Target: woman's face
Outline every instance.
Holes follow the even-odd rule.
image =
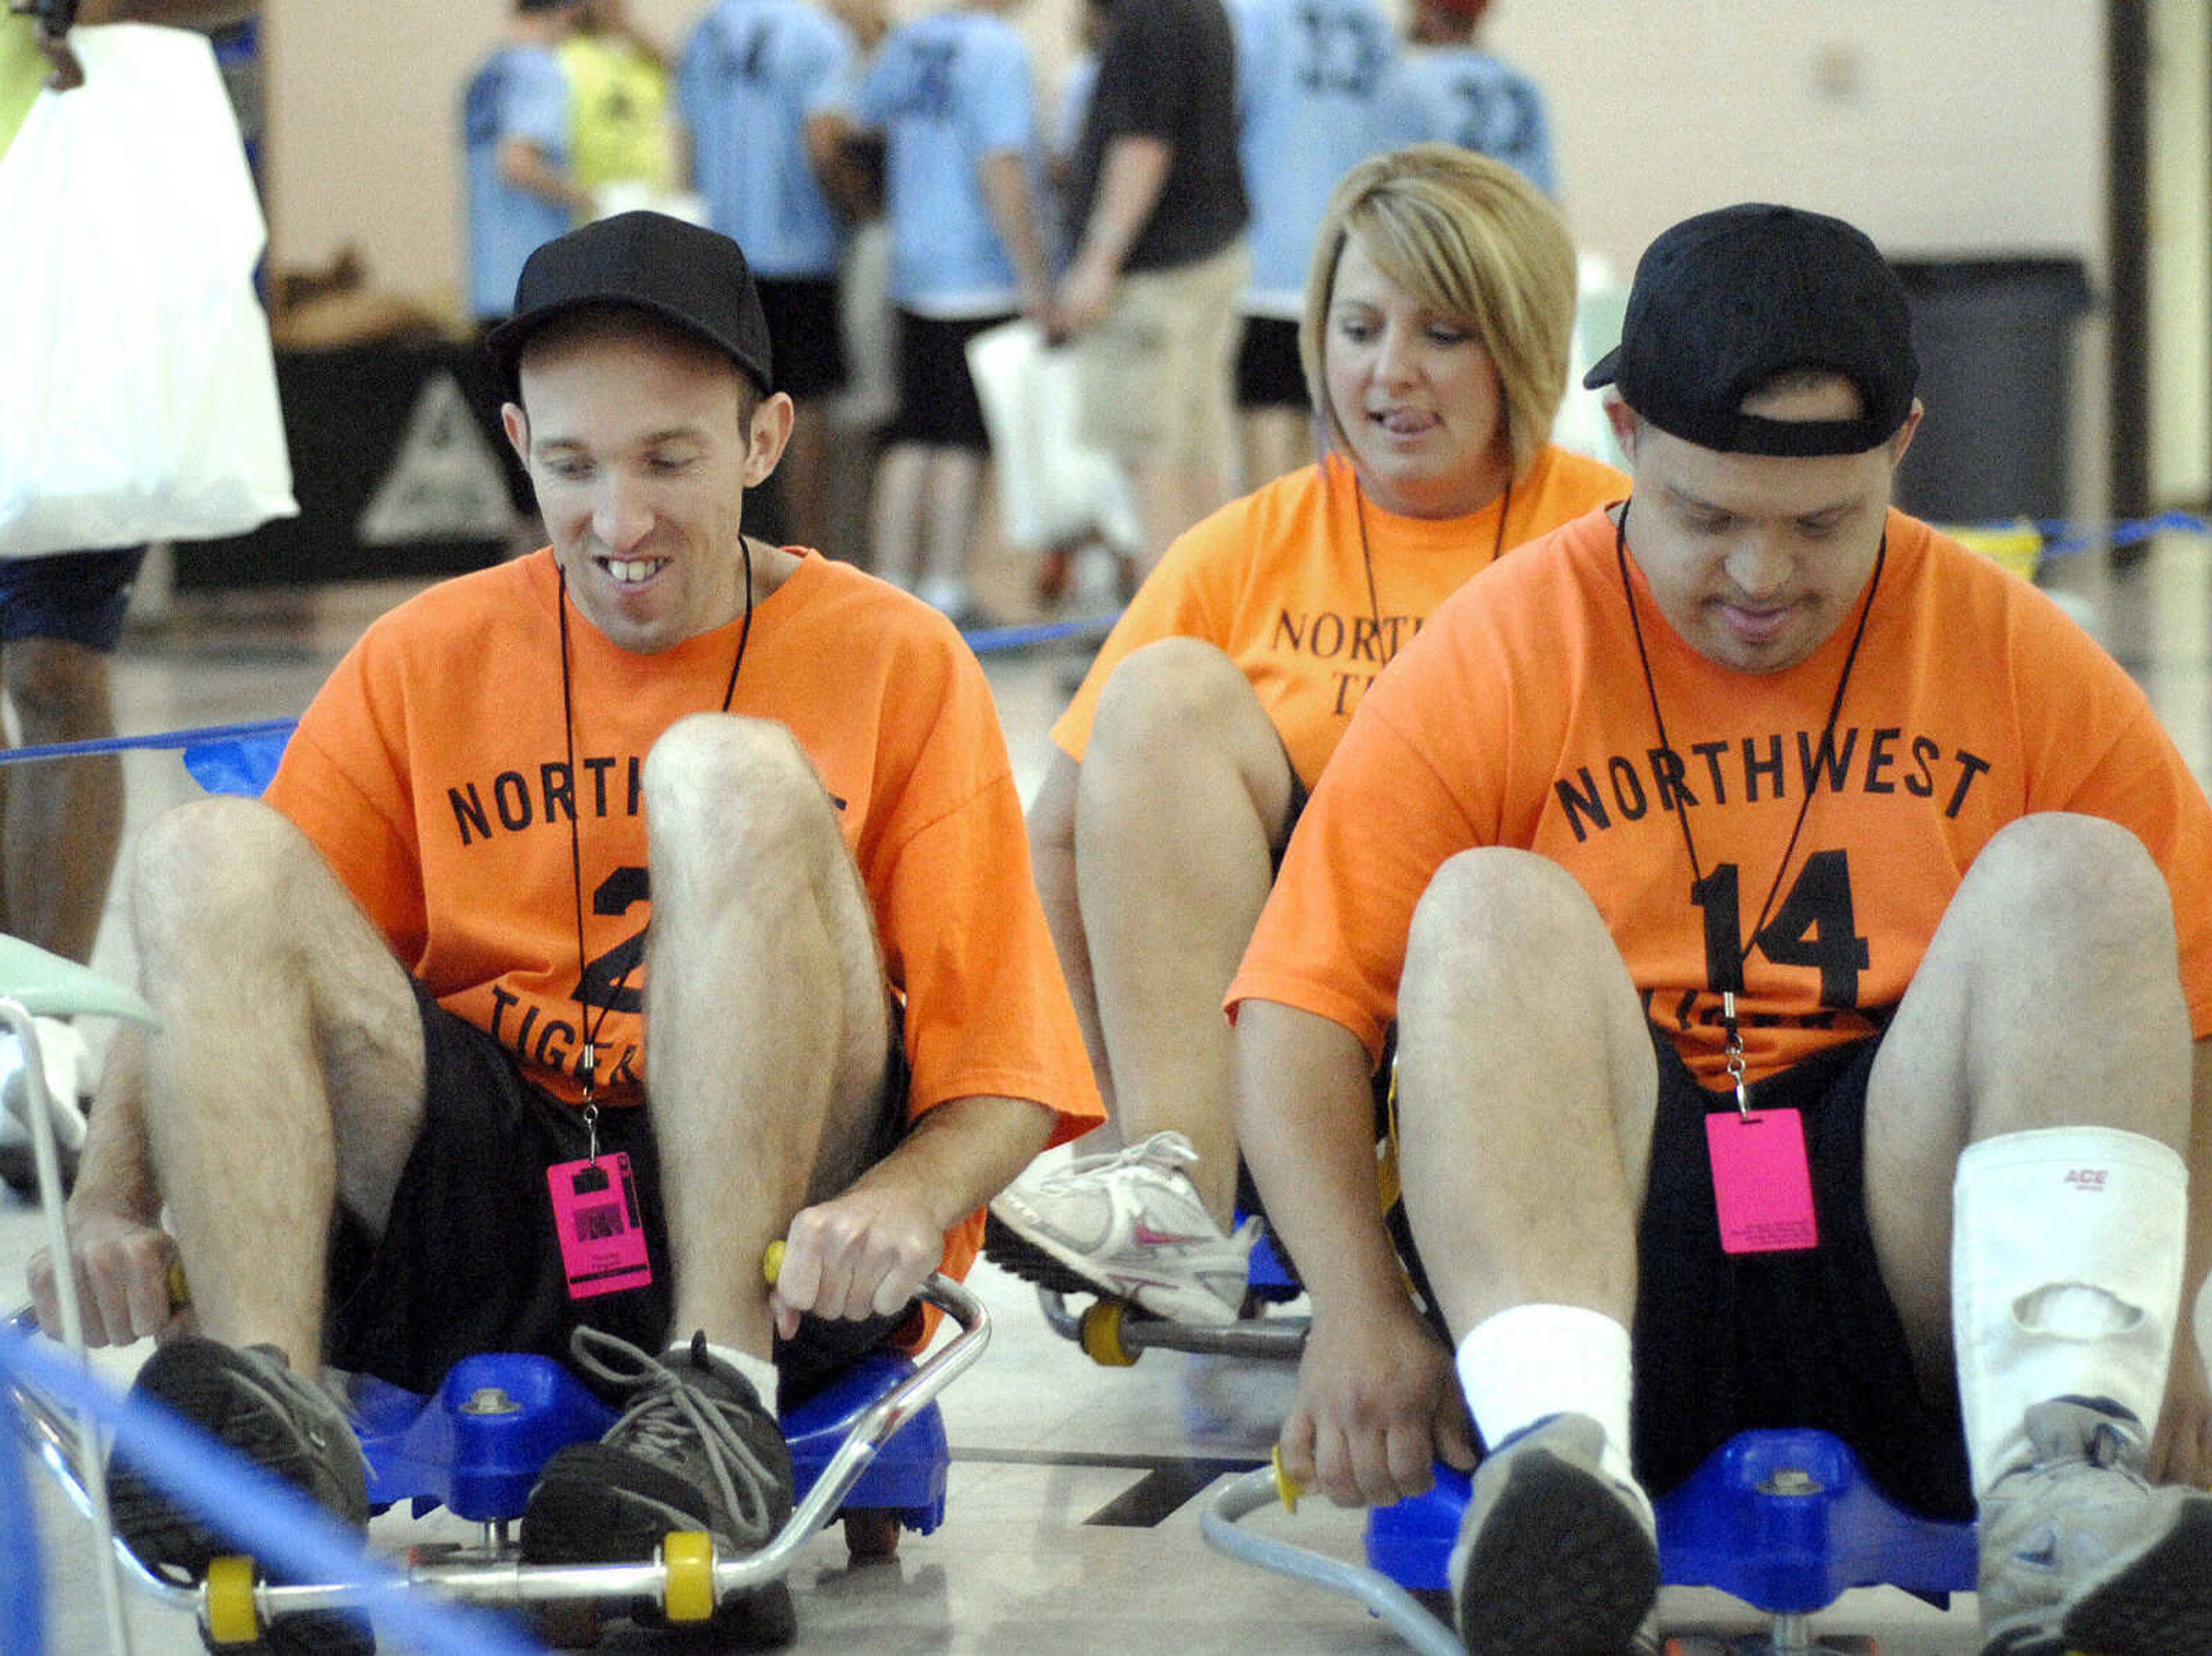
[[[1481,340],[1464,319],[1429,308],[1378,268],[1357,234],[1348,236],[1337,264],[1321,348],[1325,390],[1365,494],[1385,509],[1416,518],[1463,516],[1486,505],[1501,493],[1512,475],[1502,385],[1494,361]]]

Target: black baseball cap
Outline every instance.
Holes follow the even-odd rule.
[[[773,389],[770,346],[766,320],[750,267],[738,243],[721,234],[664,214],[641,210],[623,213],[590,223],[538,246],[526,259],[518,282],[514,314],[489,332],[485,343],[509,397],[519,395],[519,362],[529,339],[547,324],[586,306],[616,306],[639,309],[726,354],[766,393]]]
[[[1585,374],[1586,387],[1617,384],[1623,400],[1640,416],[1675,437],[1717,452],[1801,457],[1864,452],[1887,443],[1910,415],[1918,372],[1904,287],[1867,235],[1838,219],[1781,205],[1747,203],[1686,219],[1658,236],[1638,262],[1626,312],[1621,343]],[[1800,369],[1832,372],[1854,383],[1861,396],[1862,415],[1850,421],[1777,421],[1742,413],[1743,399],[1781,373]]]

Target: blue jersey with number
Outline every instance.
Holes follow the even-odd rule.
[[[1397,54],[1396,37],[1375,0],[1240,0],[1235,8],[1243,170],[1251,210],[1252,275],[1244,307],[1249,314],[1293,319],[1299,316],[1314,240],[1330,193],[1347,169],[1379,149],[1376,118],[1382,87]]]
[[[713,227],[738,241],[756,273],[772,279],[823,279],[837,275],[846,227],[817,184],[805,150],[805,129],[809,118],[833,107],[847,94],[856,49],[847,27],[807,0],[720,0],[695,27],[678,60],[677,105],[694,138],[695,181]]]
[[[858,88],[854,112],[860,124],[884,130],[886,140],[887,209],[893,244],[888,292],[894,303],[919,314],[945,318],[1003,314],[1018,305],[1017,276],[988,208],[980,170],[987,156],[1012,154],[1027,171],[1035,167],[1037,128],[1029,54],[1021,34],[996,15],[958,9],[927,16],[898,28],[886,40]]]
[[[1557,176],[1545,103],[1533,80],[1500,60],[1470,46],[1420,50],[1407,53],[1391,76],[1383,99],[1382,125],[1389,147],[1425,140],[1448,142],[1493,157],[1513,167],[1547,194],[1557,195]]]
[[[522,266],[532,251],[573,227],[569,208],[530,194],[501,179],[497,169],[498,151],[510,139],[531,143],[553,168],[567,170],[570,143],[568,84],[555,52],[548,45],[507,46],[494,53],[467,84],[461,113],[466,166],[470,299],[473,315],[483,319],[508,316]]]

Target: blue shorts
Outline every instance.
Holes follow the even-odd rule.
[[[121,636],[131,586],[137,575],[147,549],[142,546],[118,550],[64,554],[29,558],[0,560],[0,643],[37,638],[73,641],[105,654],[113,653]]]

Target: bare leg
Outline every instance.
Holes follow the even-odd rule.
[[[917,443],[900,442],[887,447],[878,464],[873,494],[872,573],[905,590],[915,591],[919,580],[928,450]]]
[[[1635,1229],[1642,1204],[1657,1082],[1645,1021],[1626,970],[1596,910],[1571,875],[1528,852],[1487,848],[1461,854],[1440,869],[1415,913],[1401,988],[1398,1066],[1401,1171],[1408,1216],[1449,1327],[1459,1338],[1492,1313],[1527,1302],[1579,1306],[1631,1325],[1637,1287]]]
[[[923,569],[918,590],[927,596],[957,591],[965,603],[977,518],[977,503],[985,455],[977,451],[951,446],[936,446],[928,450],[926,490],[927,523],[923,540]]]
[[[829,553],[834,538],[834,517],[830,507],[830,424],[826,409],[818,399],[796,403],[793,429],[778,468],[789,513],[789,531],[798,544]]]
[[[1121,1135],[1129,1143],[1170,1127],[1187,1135],[1201,1156],[1194,1176],[1202,1200],[1225,1231],[1232,1212],[1237,1162],[1231,1117],[1236,1044],[1220,1006],[1273,883],[1271,853],[1286,840],[1293,775],[1279,737],[1240,670],[1217,649],[1193,640],[1173,639],[1146,646],[1123,662],[1106,687],[1079,779],[1075,866],[1082,920]]]
[[[124,776],[119,755],[106,755],[10,766],[4,775],[4,855],[0,855],[0,929],[78,961],[89,961],[100,925],[121,835],[124,814]],[[28,637],[9,643],[4,655],[5,682],[24,746],[92,740],[114,736],[108,656],[82,643]]]
[[[2132,834],[2101,819],[2057,814],[2021,819],[1985,846],[1954,897],[1891,1028],[1869,1084],[1865,1174],[1869,1225],[1887,1286],[1903,1318],[1923,1388],[1939,1397],[1953,1384],[1950,1266],[1953,1174],[1966,1145],[2002,1133],[2066,1125],[2106,1125],[2185,1149],[2189,1116],[2191,1040],[2177,975],[2170,896],[2157,870]]]
[[[274,1343],[305,1368],[321,1353],[325,1260],[336,1199],[380,1234],[422,1118],[424,1081],[422,1027],[410,986],[385,943],[297,828],[258,802],[213,798],[171,811],[138,837],[129,867],[130,911],[145,994],[163,1022],[144,1049],[143,1120],[156,1179],[188,1271],[203,1331],[228,1344]]]
[[[884,1076],[890,1034],[883,970],[863,890],[820,779],[788,730],[767,722],[702,713],[678,722],[653,746],[645,778],[654,910],[645,996],[650,1055],[649,1095],[660,1146],[675,1286],[672,1331],[705,1331],[709,1341],[767,1358],[773,1330],[760,1261],[802,1205],[844,1188],[856,1176]]]

